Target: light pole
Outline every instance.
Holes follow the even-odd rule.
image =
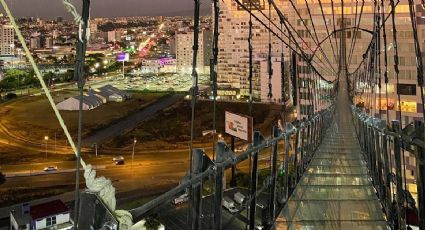
[[[49,139],[49,137],[47,136],[44,137],[45,145],[45,157],[47,161],[47,143]]]
[[[55,134],[54,139],[55,137],[54,142],[54,152],[56,155],[57,151],[57,147],[56,143],[57,139],[57,132],[55,132]]]
[[[100,76],[100,70],[99,66],[100,68],[100,64],[98,61],[97,64],[96,62],[94,66],[97,71],[98,69],[98,76]]]
[[[132,161],[131,168],[133,166],[134,158],[135,148],[136,142],[137,144],[137,140],[135,137],[133,141],[132,157]]]

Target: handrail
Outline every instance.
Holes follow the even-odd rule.
[[[190,194],[191,206],[190,210],[193,223],[198,224],[196,220],[201,215],[195,215],[197,208],[202,200],[196,189],[201,184],[202,180],[211,176],[215,176],[216,186],[215,200],[218,201],[215,205],[214,229],[221,229],[222,224],[218,217],[221,216],[221,209],[223,190],[218,188],[223,188],[223,182],[224,170],[236,165],[250,158],[253,160],[253,167],[257,168],[259,152],[268,148],[272,148],[275,153],[274,159],[278,159],[277,158],[277,143],[282,140],[285,141],[285,153],[287,157],[285,164],[285,172],[289,171],[289,164],[293,164],[300,168],[302,172],[306,169],[306,164],[310,161],[313,154],[308,152],[318,146],[323,135],[323,129],[329,127],[333,115],[334,107],[332,106],[327,109],[321,111],[308,120],[294,122],[295,126],[288,122],[284,131],[275,126],[274,136],[266,139],[259,132],[255,132],[254,139],[254,144],[249,144],[249,149],[241,154],[237,155],[222,141],[217,143],[217,158],[214,162],[210,160],[203,150],[197,149],[193,152],[194,159],[193,171],[195,172],[190,179],[185,178],[181,184],[140,207],[130,210],[134,220],[139,220],[144,218],[162,204],[169,202],[176,196],[184,192],[188,187],[192,187],[192,194]],[[304,156],[298,158],[297,162],[290,162],[289,153],[290,137],[294,135],[299,139],[301,130],[311,129],[310,132],[318,139],[312,138],[307,138],[310,142],[305,141],[303,146],[295,146],[294,150],[297,155],[301,154],[300,150],[304,150]],[[276,184],[273,192],[274,198],[273,207],[270,211],[273,213],[268,222],[271,226],[274,223],[277,216],[275,211],[280,204],[282,208],[287,199],[288,200],[291,188],[290,180],[298,182],[300,178],[289,178],[289,174],[287,172],[283,183],[279,185],[285,189],[285,196],[282,203],[282,199],[276,199],[278,191],[276,191]],[[251,184],[251,188],[256,187],[257,181],[252,179],[257,178],[257,170],[251,170]],[[277,176],[272,174],[267,183],[268,188],[274,183],[277,184]],[[248,201],[255,204],[255,197],[260,194],[254,193]],[[254,226],[255,219],[249,218],[250,226]],[[276,160],[273,160],[273,169],[277,170]],[[202,168],[196,173],[197,166]],[[249,212],[254,212],[251,208]],[[207,167],[204,166],[207,162]]]
[[[414,225],[419,227],[419,229],[425,229],[425,146],[423,138],[423,134],[416,132],[412,134],[406,134],[401,129],[399,121],[392,121],[392,126],[388,127],[386,121],[376,118],[370,117],[360,109],[353,106],[352,111],[358,139],[361,144],[364,156],[367,163],[372,180],[390,225],[392,229],[404,229],[409,225]],[[416,171],[415,176],[417,187],[418,198],[416,203],[412,198],[412,196],[407,189],[406,166],[401,164],[405,161],[405,154],[404,149],[408,146],[413,146],[413,150],[407,149],[415,157],[416,165]],[[415,121],[414,130],[423,130],[424,127],[422,121]],[[407,213],[410,215],[417,215],[418,222],[412,222],[412,218],[408,218]]]

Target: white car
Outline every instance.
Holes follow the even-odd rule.
[[[57,171],[58,169],[58,167],[56,166],[47,166],[49,167],[45,167],[44,170],[46,172]]]
[[[184,194],[174,199],[172,202],[174,205],[178,205],[186,202],[189,200],[189,197],[187,193]]]

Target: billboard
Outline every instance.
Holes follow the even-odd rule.
[[[124,61],[128,62],[129,60],[129,54],[127,53],[121,53],[117,55],[117,61],[120,62],[124,62]]]
[[[225,133],[249,142],[252,142],[253,130],[253,118],[251,117],[246,116],[233,113],[226,111],[225,114]]]

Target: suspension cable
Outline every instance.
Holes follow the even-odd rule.
[[[387,125],[389,125],[389,108],[388,87],[388,81],[389,83],[388,74],[388,69],[387,44],[386,25],[386,21],[384,20],[382,20],[383,35],[384,47],[384,80],[385,84],[386,104],[386,115]],[[384,18],[385,10],[384,0],[381,0],[381,6],[382,12],[381,10],[382,18]]]
[[[335,79],[331,81],[323,77],[321,73],[317,71],[317,69],[310,63],[313,62],[318,63],[313,60],[311,61],[307,58],[305,53],[301,50],[300,49],[300,53],[286,42],[286,41],[275,32],[265,23],[261,20],[254,14],[251,12],[252,17],[263,25],[266,29],[271,30],[271,33],[287,46],[291,50],[298,55],[302,56],[304,60],[306,60],[312,67],[322,80],[331,83],[335,82]],[[249,11],[245,5],[240,2],[240,0],[235,0],[236,3],[243,9],[248,12],[250,12]],[[273,1],[274,0],[270,0],[272,4],[276,11],[276,7]],[[282,21],[282,16],[280,11],[278,11],[279,16]],[[286,29],[288,28],[284,20],[283,22]],[[295,42],[294,42],[297,47],[297,49],[299,48],[299,44]],[[293,37],[291,31],[287,31],[290,33],[291,37]]]
[[[249,0],[252,5],[264,18],[268,20],[268,22],[272,25],[277,28],[278,32],[280,32],[287,38],[291,41],[292,40],[296,46],[295,50],[300,48],[299,47],[297,40],[292,34],[290,28],[294,31],[297,36],[301,40],[303,44],[305,44],[307,49],[314,53],[314,51],[307,43],[304,39],[288,20],[284,17],[279,16],[280,20],[284,20],[284,21],[286,25],[285,27],[288,31],[289,36],[285,34],[282,29],[278,27],[278,25],[273,22],[271,18],[266,15],[256,4],[252,4],[252,0]],[[251,15],[255,17],[257,21],[258,21],[269,30],[271,30],[275,37],[277,34],[273,32],[272,27],[268,26],[264,23],[257,17],[248,10],[244,4],[240,3],[240,1],[239,0],[235,0],[238,5],[239,5],[247,11],[249,11]],[[313,61],[314,62],[324,70],[332,75],[332,73],[326,68],[325,68],[317,62]],[[323,62],[324,61],[319,59],[320,63],[324,65],[327,65]],[[275,6],[273,1],[271,0],[270,0],[274,7],[276,10],[276,6]],[[282,39],[280,40],[283,40],[283,36]],[[289,46],[288,44],[285,45]]]
[[[302,49],[298,43],[296,41],[291,31],[288,26],[288,21],[280,10],[277,6],[273,0],[270,0],[270,3],[271,1],[273,7],[277,13],[281,21],[285,28],[288,32],[290,38],[291,37],[293,39],[296,46],[296,49],[300,50],[300,53],[299,53],[290,46],[287,46],[292,50],[298,55],[302,57],[303,61],[304,59],[308,65],[312,67],[313,71],[317,73],[320,77],[323,80],[329,83],[334,83],[336,80],[330,81],[323,77],[312,64],[313,63],[310,63],[315,61],[310,58],[308,58],[306,54]],[[291,24],[289,22],[289,27],[290,25],[292,29],[293,28]],[[297,33],[295,29],[293,29],[296,33]]]
[[[336,31],[335,15],[334,8],[334,4],[333,0],[331,0],[331,5],[332,13],[333,23],[334,31]],[[334,38],[336,45],[337,52],[339,55],[339,48],[338,43],[336,38],[336,34],[334,37]],[[339,76],[339,73],[338,74]]]
[[[268,38],[268,43],[269,41],[268,48],[268,77],[269,75],[268,83],[268,87],[269,91],[267,96],[270,102],[272,101],[272,96],[273,98],[272,91],[272,78],[273,74],[272,59],[272,38],[270,30],[269,29]],[[271,4],[269,0],[268,10],[269,14],[269,28],[271,25],[271,18],[272,20],[271,13]]]
[[[356,25],[353,36],[351,45],[350,47],[349,58],[348,63],[349,61],[349,65],[351,65],[352,58],[355,46],[357,39],[357,34],[359,30],[360,25],[363,14],[364,7],[365,1],[363,0],[362,3],[360,10],[360,14],[358,18],[358,22],[357,20],[355,21]],[[357,6],[358,2],[356,0],[356,17],[357,15]]]
[[[215,145],[217,132],[216,131],[216,110],[217,90],[217,86],[218,64],[218,56],[219,48],[218,50],[219,26],[219,13],[220,11],[219,6],[219,2],[218,0],[214,0],[213,4],[214,16],[214,21],[213,42],[213,58],[211,67],[209,67],[213,70],[211,71],[213,98],[213,151],[212,160],[215,160]]]
[[[336,74],[335,68],[334,70],[333,66],[327,57],[327,56],[321,47],[318,43],[319,42],[315,40],[313,35],[303,19],[297,8],[294,3],[293,0],[289,0],[289,3],[290,1],[292,7],[296,13],[299,19],[303,25],[317,47],[319,47],[319,51],[321,52],[329,66],[330,66],[334,74],[335,72]],[[311,19],[311,14],[310,9],[308,3],[307,5],[307,9],[310,16]],[[312,20],[314,31],[316,34],[316,36],[317,38],[317,34],[315,30],[314,24]]]
[[[419,86],[421,90],[420,91],[422,106],[424,106],[425,105],[424,96],[424,74],[422,58],[422,54],[417,31],[417,22],[415,8],[414,3],[412,0],[408,0],[409,6],[410,15],[413,32],[416,56],[417,77],[418,86]],[[425,122],[425,109],[422,109],[422,113],[424,122]]]
[[[394,57],[394,72],[395,70],[397,88],[399,84],[399,61],[398,50],[397,33],[395,17],[395,5],[394,0],[390,0],[391,9],[392,28],[393,39]],[[401,108],[401,97],[398,91],[397,89],[397,91],[398,109],[398,111],[396,111],[398,121],[399,119],[400,121],[401,127],[403,127],[403,122],[401,118],[402,113]]]
[[[83,103],[83,94],[85,79],[84,72],[85,58],[87,42],[87,32],[90,10],[90,0],[84,0],[82,8],[82,36],[80,40],[78,40],[76,59],[76,65],[74,75],[74,77],[77,81],[79,92],[79,105],[78,126],[77,149],[76,172],[75,197],[75,211],[74,209],[75,215],[74,228],[77,228],[79,216],[79,203],[80,169],[81,154],[82,132]]]
[[[252,29],[253,24],[252,21],[252,3],[250,0],[249,17],[249,34],[248,39],[249,59],[249,77],[248,75],[249,83],[249,115],[252,116],[253,116],[253,70],[253,49],[252,40],[253,36]]]
[[[327,38],[328,37],[330,36],[330,32],[327,24],[324,12],[321,0],[318,0],[320,7],[323,20],[326,30],[327,34]],[[334,56],[335,61],[337,61],[338,60],[337,55],[335,52],[335,49],[331,38],[326,40],[330,41],[329,42],[331,46],[332,51]]]
[[[379,79],[378,83],[379,93],[379,118],[382,119],[381,109],[382,107],[382,92],[381,88],[382,88],[381,61],[381,38],[380,40],[381,33],[379,29],[379,28],[381,24],[381,17],[380,13],[382,9],[381,8],[379,2],[377,6],[378,6],[377,25],[376,24],[377,28],[377,52],[378,56],[377,60],[378,74]]]

